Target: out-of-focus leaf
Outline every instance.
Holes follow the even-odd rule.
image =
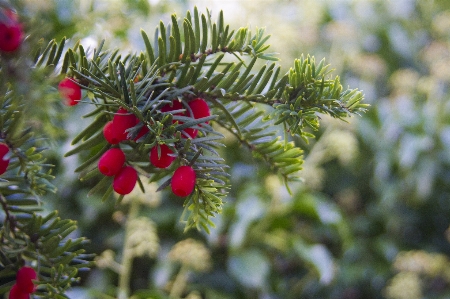
[[[324,284],[329,284],[335,276],[335,266],[333,258],[331,254],[328,250],[324,245],[318,244],[310,245],[305,243],[299,238],[295,238],[293,241],[293,247],[294,251],[298,254],[301,259],[309,263],[314,269],[317,273],[320,279],[320,282]]]
[[[228,262],[228,265],[230,273],[233,276],[240,282],[247,287],[255,288],[264,286],[266,283],[270,268],[269,262],[266,256],[260,251],[256,249],[252,249],[238,253],[230,258]]]
[[[232,224],[230,228],[230,234],[229,241],[231,247],[238,247],[245,241],[246,237],[247,230],[250,224],[255,220],[261,218],[265,211],[265,207],[258,197],[249,195],[251,196],[243,196],[243,200],[236,205],[237,221]],[[256,189],[251,187],[248,189]]]

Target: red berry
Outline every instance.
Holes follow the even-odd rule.
[[[188,103],[188,104],[192,111],[194,118],[197,119],[210,116],[210,111],[209,107],[207,103],[204,99],[200,98],[196,98]],[[206,121],[207,125],[210,121]]]
[[[19,287],[17,284],[14,284],[11,289],[9,293],[8,299],[29,299],[30,296],[29,293],[23,292]]]
[[[158,146],[154,146],[151,150],[150,153],[150,161],[155,167],[162,168],[166,168],[170,166],[175,159],[175,158],[176,157],[169,155],[174,153],[173,152],[167,145],[164,144],[159,146],[160,148],[160,156],[158,156]]]
[[[136,116],[133,114],[128,113],[127,109],[121,108],[115,113],[113,120],[113,127],[121,141],[126,140],[127,138],[128,133],[125,131],[133,127],[136,125]]]
[[[7,10],[3,12],[9,20],[5,23],[0,23],[0,51],[7,52],[14,52],[21,45],[23,36],[22,27],[20,23],[18,22],[17,17],[11,10]]]
[[[194,169],[190,166],[181,166],[176,169],[172,177],[171,183],[171,187],[174,194],[181,197],[185,197],[192,193],[194,189],[196,180],[196,175]]]
[[[124,166],[120,171],[114,178],[113,183],[113,188],[118,194],[125,195],[130,193],[134,188],[137,181],[137,173],[135,169],[133,167],[129,166]]]
[[[33,293],[35,290],[35,286],[32,280],[36,280],[37,276],[36,272],[33,268],[29,267],[21,267],[17,273],[16,278],[16,283],[18,287],[22,292],[27,293]]]
[[[58,88],[59,92],[61,96],[64,100],[64,104],[68,106],[73,106],[77,104],[78,104],[81,99],[82,96],[81,87],[75,83],[74,79],[66,78],[65,78],[59,83]]]
[[[189,107],[191,108],[192,112],[194,118],[197,119],[210,116],[210,110],[208,105],[204,99],[200,98],[196,98],[188,103]],[[188,128],[184,130],[191,138],[195,138],[198,134],[198,130],[192,128]],[[207,125],[210,121],[206,121]]]
[[[98,165],[99,171],[103,174],[107,176],[113,176],[117,174],[121,170],[123,165],[125,162],[125,155],[121,149],[119,148],[111,148],[104,153],[99,160]]]
[[[103,134],[108,143],[113,144],[118,144],[121,140],[117,130],[114,129],[112,120],[106,123],[103,129]]]
[[[6,172],[7,168],[9,164],[9,159],[6,159],[4,158],[5,156],[9,151],[10,150],[8,146],[4,143],[0,143],[0,175]]]

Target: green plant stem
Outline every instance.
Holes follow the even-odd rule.
[[[122,269],[119,276],[118,293],[118,299],[128,299],[130,291],[130,276],[132,268],[133,252],[128,243],[129,236],[132,232],[130,227],[130,223],[138,216],[139,206],[140,204],[138,199],[133,197],[131,200],[129,209],[128,213],[127,222],[125,230],[125,236],[123,248],[122,253],[122,259],[121,266],[122,264]]]
[[[181,296],[186,287],[188,271],[188,269],[186,266],[182,265],[172,285],[171,290],[169,296],[174,299],[177,298],[181,298]]]

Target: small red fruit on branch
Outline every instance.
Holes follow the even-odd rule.
[[[111,148],[104,153],[99,160],[98,164],[98,168],[100,172],[106,176],[113,176],[119,173],[122,168],[124,163],[125,163],[126,158],[124,153],[123,152],[120,148]]]
[[[208,105],[204,99],[200,98],[196,98],[188,103],[188,104],[192,111],[193,117],[193,118],[197,119],[210,116],[210,110]],[[185,131],[191,138],[195,138],[198,134],[198,130],[191,128],[186,128]],[[209,124],[208,120],[206,123]]]
[[[159,146],[160,148],[160,156],[158,156],[158,146],[155,146],[151,149],[150,154],[150,161],[155,167],[160,168],[166,168],[170,166],[175,159],[175,157],[170,155],[174,153],[173,152],[167,145],[164,144]]]
[[[9,164],[9,159],[4,157],[9,153],[9,146],[4,143],[0,143],[0,175],[6,172],[7,168]]]
[[[185,197],[189,195],[193,192],[195,186],[196,180],[196,175],[194,169],[190,166],[181,166],[176,169],[172,177],[171,182],[171,186],[172,192],[176,195],[181,197]]]
[[[16,282],[11,289],[8,298],[11,299],[29,299],[29,295],[34,292],[35,292],[36,288],[34,284],[33,280],[37,280],[37,273],[33,268],[29,267],[23,267],[19,269],[16,275]]]
[[[119,108],[119,109],[114,116],[113,121],[112,119],[114,131],[117,131],[118,136],[121,141],[127,140],[127,136],[129,134],[125,131],[135,126],[136,124],[136,117],[134,114],[130,114],[127,110],[123,108]]]
[[[106,123],[103,129],[103,134],[108,143],[113,144],[117,144],[121,142],[120,137],[117,130],[115,130],[113,125],[113,121],[110,121]]]
[[[194,118],[197,119],[210,116],[210,111],[209,107],[207,103],[204,99],[200,98],[196,98],[188,103],[188,104],[192,111],[193,115]],[[210,121],[206,121],[207,125]]]
[[[29,299],[30,295],[31,294],[22,291],[17,284],[14,284],[11,289],[9,293],[8,299]]]
[[[113,187],[114,191],[118,193],[118,194],[125,195],[130,193],[134,188],[137,181],[137,173],[135,169],[131,166],[124,166],[120,171],[114,178],[113,183]]]
[[[68,106],[73,106],[77,104],[78,104],[81,99],[82,95],[81,88],[77,83],[75,83],[74,79],[69,78],[65,78],[59,83],[58,88],[59,92],[61,96],[64,100],[64,104]]]
[[[139,119],[135,115],[130,113],[124,108],[120,108],[115,114],[112,121],[107,122],[104,127],[103,132],[104,136],[108,143],[113,144],[117,144],[123,141],[128,139],[128,134],[127,130],[133,127],[139,123]],[[144,135],[149,131],[147,127],[143,126],[138,133],[135,139],[135,141]]]
[[[2,13],[6,16],[7,20],[6,22],[0,22],[0,51],[5,52],[13,52],[17,50],[21,44],[23,39],[22,25],[18,21],[17,15],[10,10],[3,10]]]
[[[22,267],[17,273],[16,279],[16,283],[21,291],[27,293],[33,293],[35,290],[35,286],[33,282],[32,281],[37,279],[37,275],[35,270],[33,268],[29,267]]]

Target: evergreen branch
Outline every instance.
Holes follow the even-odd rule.
[[[118,51],[108,52],[94,51],[94,59],[88,59],[81,45],[66,53],[69,71],[78,78],[81,86],[90,92],[92,101],[97,108],[87,115],[95,118],[72,142],[78,145],[65,155],[71,155],[95,147],[95,151],[77,168],[83,181],[99,174],[94,164],[107,148],[99,130],[119,107],[125,108],[139,119],[140,123],[127,130],[129,137],[135,137],[142,126],[149,128],[149,132],[138,140],[125,142],[134,150],[126,153],[128,163],[138,166],[141,173],[153,180],[158,180],[169,175],[173,169],[158,170],[148,164],[148,150],[156,145],[168,144],[177,158],[177,165],[193,165],[198,175],[196,192],[187,199],[185,206],[186,227],[201,227],[209,225],[209,217],[219,212],[221,204],[205,204],[212,198],[221,197],[228,180],[225,164],[217,162],[210,157],[219,156],[217,149],[221,145],[221,135],[204,122],[216,122],[236,136],[240,143],[249,148],[254,156],[264,161],[287,182],[295,179],[303,163],[302,151],[289,142],[278,137],[277,126],[283,124],[285,131],[298,135],[306,140],[313,136],[307,129],[318,130],[320,113],[343,119],[351,114],[365,111],[365,105],[361,104],[362,94],[359,90],[343,90],[338,77],[330,78],[330,70],[323,60],[316,65],[313,57],[297,59],[288,74],[282,75],[280,67],[274,63],[267,64],[254,71],[258,59],[274,60],[273,54],[265,53],[269,36],[260,28],[253,35],[248,28],[231,29],[225,25],[221,11],[216,22],[212,22],[210,14],[200,15],[196,7],[192,16],[189,11],[181,21],[173,14],[169,26],[161,22],[155,32],[152,44],[145,31],[140,31],[146,47],[146,54],[121,56]],[[190,111],[188,102],[195,97],[203,97],[217,114],[207,118],[195,119],[180,114]],[[111,192],[110,179],[104,178],[93,187],[90,193],[108,189],[107,195]],[[161,111],[163,106],[174,101],[181,101],[183,109],[166,112]],[[187,127],[198,130],[200,135],[193,140],[184,138]],[[238,60],[223,63],[224,54],[233,54]],[[268,106],[269,113],[256,107],[255,102]],[[163,189],[171,183],[169,178],[158,189]],[[210,183],[213,189],[205,188]]]
[[[5,222],[7,222],[11,232],[14,236],[15,233],[16,221],[13,215],[12,215],[5,197],[4,198],[3,194],[0,194],[0,203],[5,214]],[[2,233],[2,237],[3,239],[3,235]]]
[[[214,217],[216,214],[221,213],[223,202],[222,198],[227,196],[226,187],[216,183],[214,180],[209,180],[200,176],[197,180],[196,187],[192,195],[187,198],[184,203],[184,211],[181,217],[182,220],[185,224],[185,231],[195,227],[199,231],[203,229],[209,234],[209,227],[215,227],[214,223],[211,221],[210,217]]]
[[[39,196],[49,191],[55,192],[55,187],[49,182],[53,177],[47,169],[53,166],[47,163],[44,154],[45,147],[42,146],[42,139],[37,139],[32,129],[27,126],[27,117],[30,110],[24,109],[23,97],[11,90],[7,90],[5,94],[0,96],[0,140],[9,146],[9,154],[5,157],[10,160],[7,171],[2,176],[2,183],[0,187],[0,203],[5,216],[0,229],[0,265],[8,265],[2,268],[0,275],[12,281],[18,269],[23,266],[25,260],[38,262],[39,281],[41,285],[35,294],[40,297],[49,298],[63,297],[66,290],[76,278],[79,269],[89,265],[80,247],[85,239],[67,239],[68,235],[76,229],[76,225],[73,221],[56,218],[56,212],[44,217],[36,214],[42,210],[41,203]],[[46,66],[42,64],[41,68],[46,68],[58,59],[61,51],[53,44],[45,55],[41,56],[40,61],[47,61]]]
[[[234,30],[229,33],[229,26],[224,26],[223,12],[219,12],[219,17],[217,23],[213,23],[208,10],[208,18],[203,14],[200,15],[196,6],[194,9],[194,22],[189,11],[184,19],[180,22],[174,14],[171,18],[171,31],[161,22],[159,27],[155,32],[155,41],[153,47],[145,31],[141,30],[141,34],[146,48],[146,55],[149,65],[153,64],[158,56],[158,65],[163,73],[174,71],[170,68],[176,63],[181,62],[180,68],[184,68],[186,64],[197,61],[206,57],[220,52],[233,54],[237,52],[243,55],[245,54],[264,59],[274,60],[275,58],[269,54],[262,55],[269,46],[264,43],[271,37],[264,34],[264,29],[256,29],[256,33],[252,36],[249,28],[241,28],[235,32]],[[184,41],[181,39],[180,26],[183,30]],[[198,76],[194,76],[196,82]],[[168,37],[170,42],[166,42]]]
[[[48,191],[55,192],[56,188],[47,180],[54,178],[43,170],[48,167],[45,157],[40,153],[45,149],[37,146],[38,142],[30,128],[24,128],[23,118],[24,116],[24,110],[18,103],[11,101],[16,96],[12,91],[8,91],[5,95],[0,97],[0,139],[9,146],[11,155],[9,169],[17,169],[15,173],[11,171],[1,177],[6,181],[0,188],[0,193],[4,194],[9,187],[13,186],[17,186],[25,189],[29,193],[40,195]]]
[[[316,66],[314,57],[306,56],[308,57],[295,60],[294,67],[289,70],[289,84],[285,86],[280,99],[274,102],[273,106],[275,109],[266,119],[275,119],[275,124],[286,123],[288,129],[291,134],[297,134],[307,141],[311,134],[305,131],[305,128],[309,128],[314,131],[318,130],[320,117],[319,119],[318,113],[327,114],[335,118],[342,119],[349,116],[366,110],[367,105],[361,103],[363,96],[361,91],[348,89],[344,91],[338,77],[331,79],[325,79],[329,74],[328,65],[324,65],[324,59]]]
[[[250,149],[254,157],[263,160],[270,166],[272,170],[280,175],[286,183],[297,178],[296,173],[303,168],[300,166],[303,164],[302,151],[292,143],[288,143],[279,139],[275,130],[270,128],[273,124],[269,122],[263,123],[263,118],[264,112],[247,103],[236,103],[232,102],[225,105],[226,111],[228,111],[229,116],[222,117],[224,113],[222,111],[218,113],[219,117],[218,123],[234,135],[240,143]],[[231,122],[227,121],[231,117],[234,121]],[[236,130],[236,125],[240,130]]]
[[[49,298],[56,294],[63,295],[69,286],[77,280],[76,276],[80,268],[88,267],[91,263],[87,260],[92,257],[84,254],[84,250],[78,248],[87,241],[83,238],[68,238],[69,234],[77,229],[75,221],[57,218],[57,213],[53,212],[46,216],[42,216],[34,214],[28,219],[18,223],[18,230],[24,235],[26,242],[26,248],[22,254],[28,258],[39,261],[39,280],[41,286],[45,286],[45,291],[40,288],[35,294]]]

